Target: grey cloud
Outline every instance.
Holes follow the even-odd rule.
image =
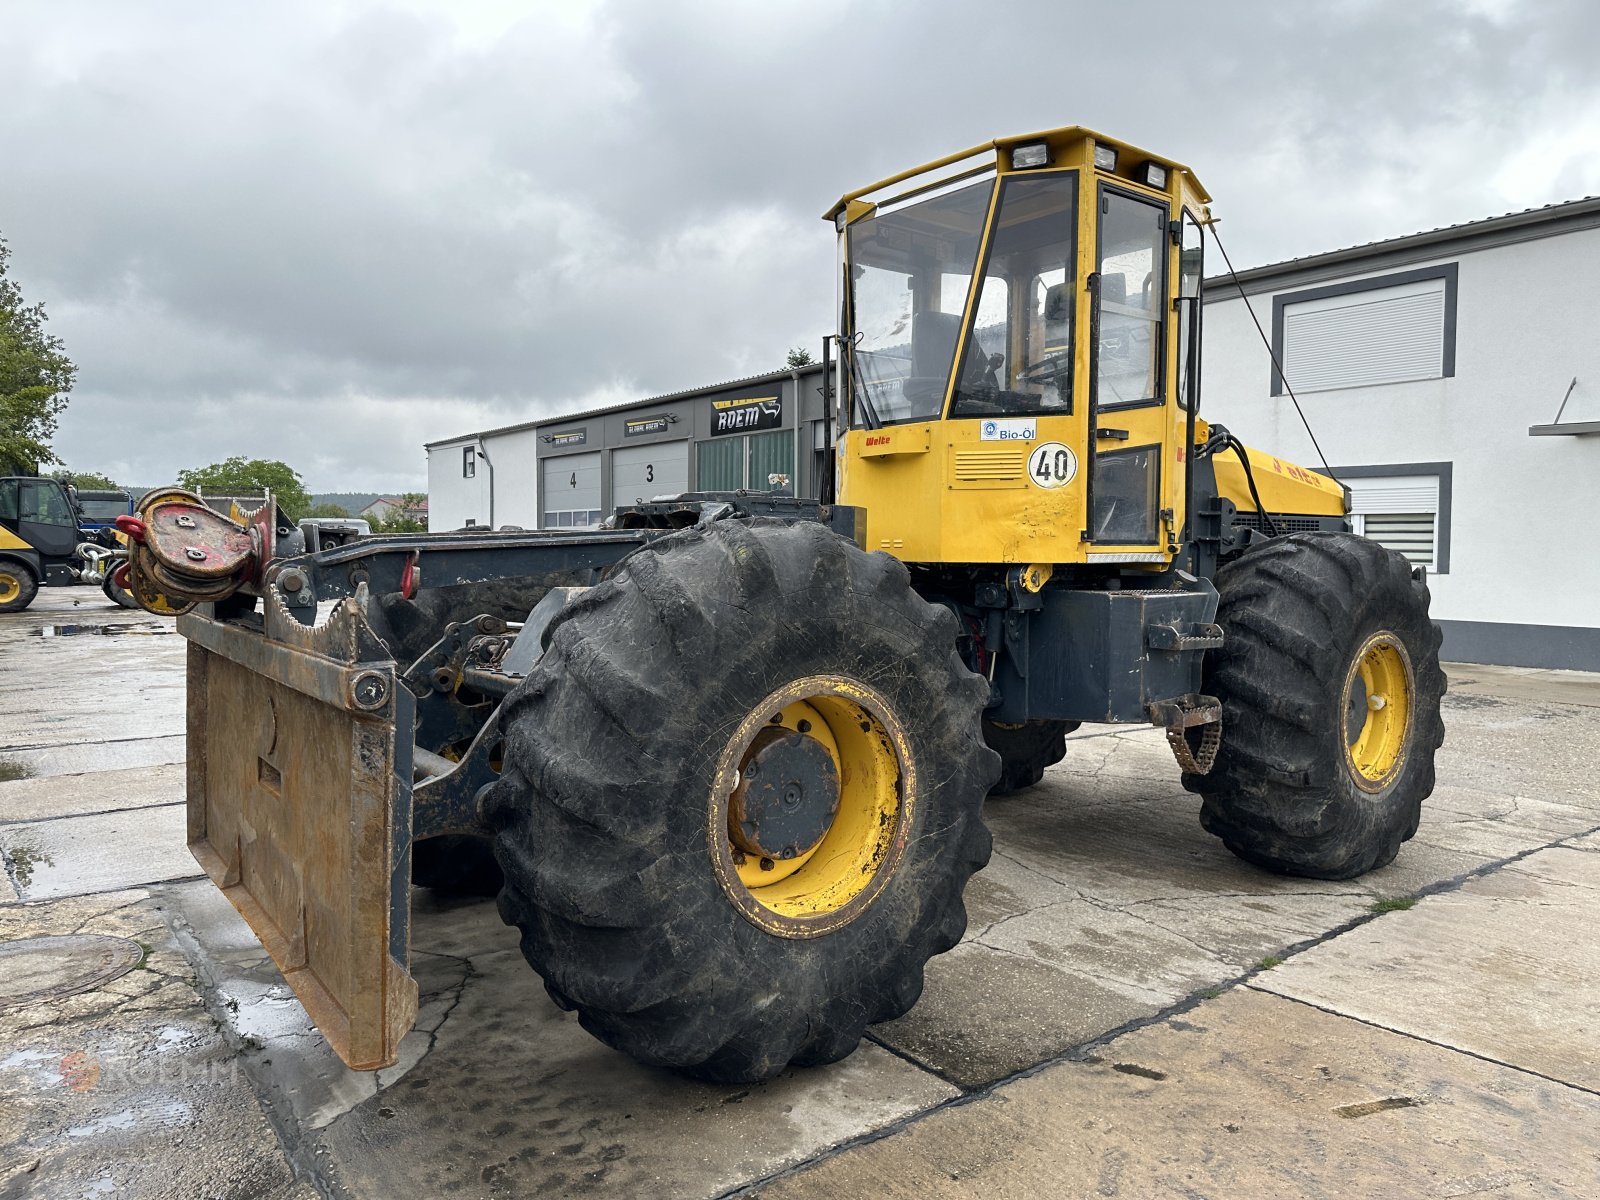
[[[1600,119],[1600,96],[1585,58],[1600,29],[1589,5],[1461,3],[1224,4],[918,3],[613,3],[469,7],[415,4],[125,5],[13,4],[0,57],[0,221],[28,295],[45,300],[81,372],[58,445],[72,463],[152,482],[231,453],[271,454],[296,464],[317,489],[418,486],[424,440],[605,399],[669,390],[772,367],[795,342],[813,345],[832,319],[832,234],[817,215],[844,189],[997,134],[1078,121],[1189,160],[1214,193],[1231,253],[1240,266],[1600,190],[1597,164],[1558,142],[1540,179],[1497,177],[1511,148],[1551,134],[1551,112]]]

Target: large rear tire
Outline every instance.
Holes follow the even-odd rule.
[[[1066,734],[1077,728],[1078,722],[1037,720],[1018,725],[1000,724],[985,718],[982,723],[983,741],[1002,758],[1002,774],[989,793],[993,797],[1004,797],[1033,786],[1040,782],[1046,769],[1062,760],[1066,751]]]
[[[1446,683],[1437,659],[1441,633],[1428,617],[1428,587],[1402,556],[1358,535],[1312,532],[1273,539],[1224,566],[1216,576],[1225,646],[1206,655],[1204,690],[1222,700],[1223,736],[1215,766],[1207,776],[1185,775],[1185,787],[1204,796],[1201,823],[1241,859],[1275,872],[1331,880],[1352,878],[1390,862],[1418,827],[1422,802],[1434,788],[1434,754],[1445,736],[1439,706]]]
[[[904,566],[886,554],[866,554],[816,523],[734,519],[669,536],[640,550],[556,617],[547,654],[506,706],[506,770],[485,805],[507,881],[499,905],[551,995],[599,1039],[639,1060],[720,1082],[753,1082],[795,1065],[834,1062],[854,1050],[867,1025],[906,1013],[921,993],[925,960],[956,945],[966,926],[962,888],[991,852],[980,806],[999,765],[977,734],[989,686],[962,666],[954,617],[913,593]]]

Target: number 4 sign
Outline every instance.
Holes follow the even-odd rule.
[[[1048,442],[1035,447],[1029,456],[1028,471],[1029,481],[1036,486],[1048,489],[1064,486],[1075,478],[1078,467],[1077,457],[1069,447],[1057,442]]]

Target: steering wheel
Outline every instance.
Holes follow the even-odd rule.
[[[1029,367],[1017,372],[1016,381],[1036,384],[1060,379],[1067,374],[1070,369],[1072,353],[1069,349],[1046,355]]]

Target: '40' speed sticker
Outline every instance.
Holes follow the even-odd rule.
[[[1078,466],[1077,457],[1068,446],[1055,442],[1047,442],[1034,448],[1029,457],[1027,474],[1030,482],[1036,486],[1049,489],[1061,487],[1072,481],[1076,477]]]

